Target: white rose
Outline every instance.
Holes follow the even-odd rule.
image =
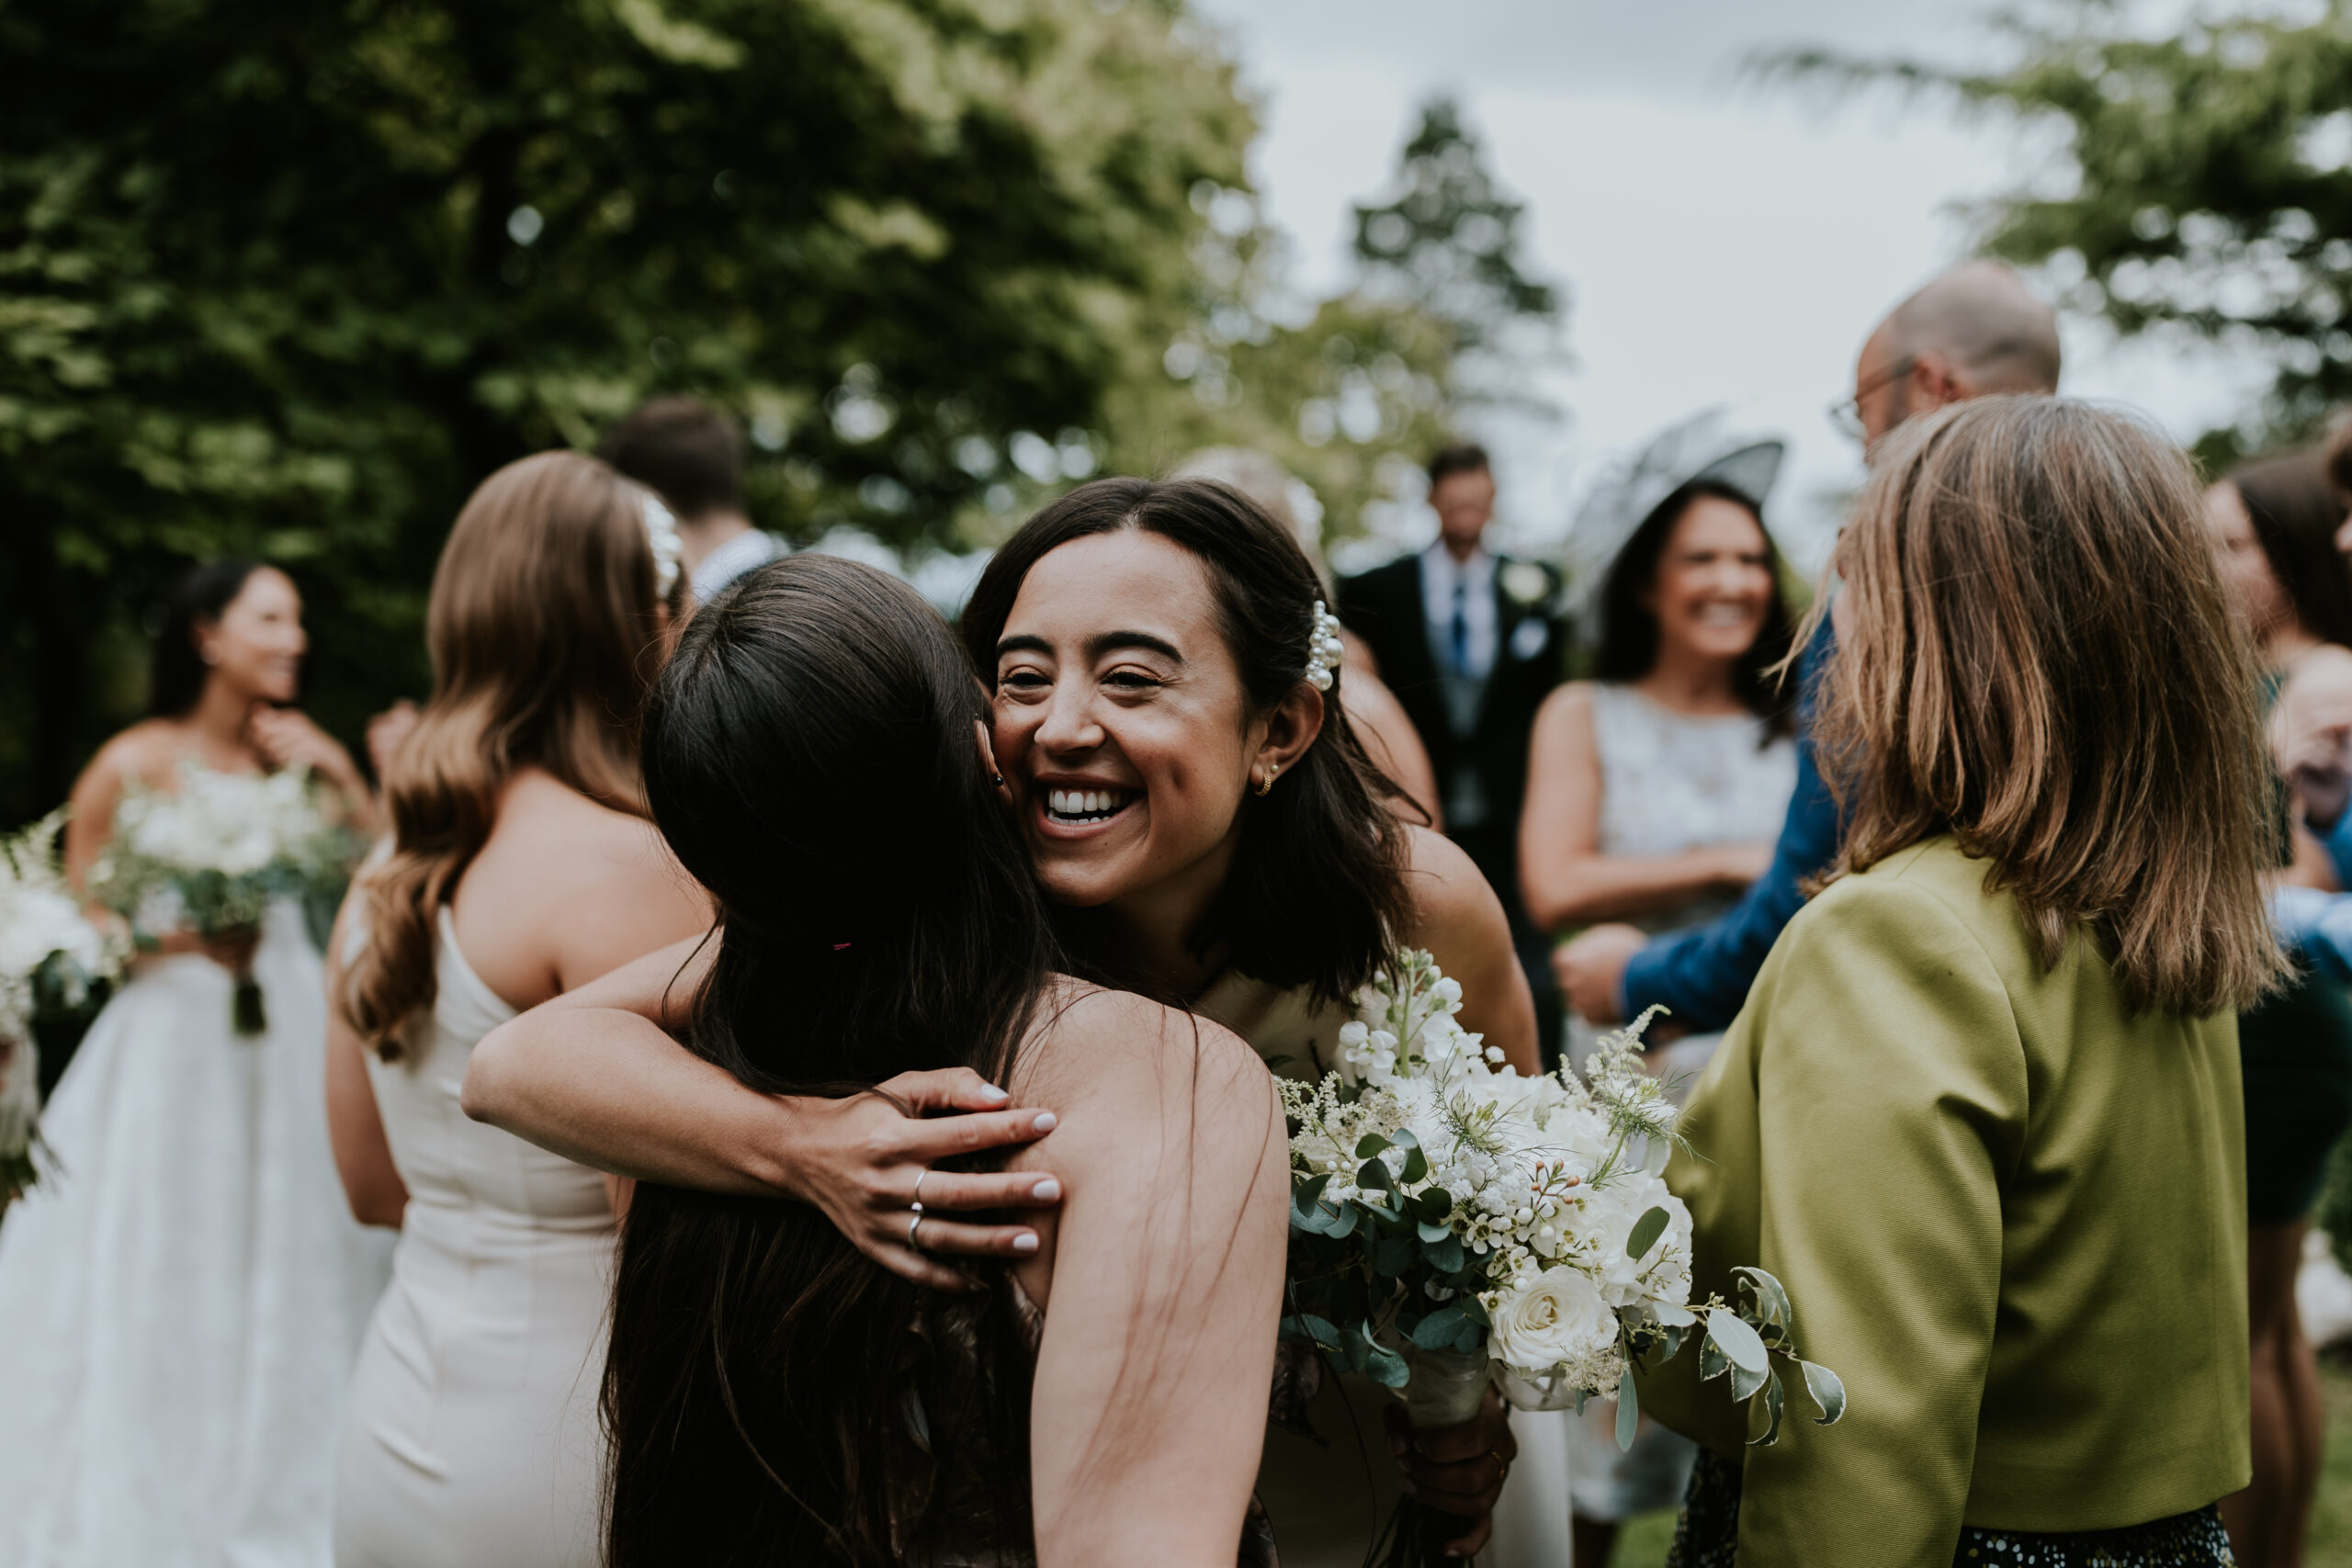
[[[1578,1269],[1557,1265],[1521,1282],[1504,1287],[1487,1303],[1491,1320],[1490,1350],[1497,1359],[1523,1372],[1540,1374],[1555,1367],[1582,1363],[1605,1352],[1617,1337],[1618,1323],[1590,1278]]]
[[[1686,1206],[1657,1178],[1640,1179],[1625,1176],[1605,1185],[1595,1192],[1588,1206],[1588,1219],[1598,1236],[1601,1275],[1596,1285],[1604,1300],[1619,1309],[1658,1300],[1677,1304],[1688,1300],[1691,1220]],[[1626,1248],[1634,1224],[1651,1207],[1664,1208],[1669,1223],[1640,1259],[1626,1256]]]

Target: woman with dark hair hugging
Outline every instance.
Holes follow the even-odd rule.
[[[624,1229],[604,1392],[611,1455],[607,1557],[614,1568],[677,1563],[1076,1564],[1125,1561],[1146,1540],[1154,1562],[1207,1568],[1237,1562],[1272,1365],[1285,1226],[1287,1152],[1272,1083],[1242,1043],[1215,1024],[1068,977],[1015,830],[993,799],[985,706],[950,631],[910,589],[871,568],[812,554],[765,567],[692,623],[648,705],[642,758],[653,818],[684,866],[711,892],[719,919],[684,1028],[694,1055],[761,1095],[888,1096],[898,1075],[961,1067],[1062,1110],[1051,1156],[1072,1195],[1037,1232],[1039,1245],[971,1292],[937,1292],[876,1267],[814,1208],[650,1184],[638,1187]]]
[[[1080,487],[1030,520],[992,560],[962,621],[965,645],[992,701],[985,711],[1001,775],[989,785],[1075,972],[1232,1029],[1277,1071],[1313,1077],[1333,1064],[1352,994],[1401,944],[1429,949],[1464,991],[1461,1020],[1527,1073],[1537,1070],[1532,1008],[1496,896],[1457,848],[1387,810],[1389,792],[1330,696],[1345,678],[1316,616],[1317,579],[1293,537],[1253,503],[1218,484],[1112,479]],[[1040,1257],[1048,1231],[992,1212],[1086,1202],[1091,1183],[1069,1165],[1080,1112],[1020,1081],[1022,1102],[1051,1106],[1068,1129],[1001,1173],[933,1169],[944,1157],[1035,1139],[1038,1118],[993,1084],[985,1032],[925,1037],[981,1070],[911,1072],[884,1085],[895,1100],[758,1091],[675,1044],[706,963],[682,947],[644,959],[487,1037],[465,1084],[468,1111],[543,1145],[621,1174],[716,1192],[797,1200],[883,1268],[933,1288],[961,1287],[957,1258]],[[1406,1478],[1425,1504],[1470,1519],[1453,1550],[1478,1551],[1517,1445],[1498,1404],[1464,1427],[1410,1435],[1383,1433],[1381,1390],[1306,1369],[1307,1421],[1323,1440],[1279,1427],[1269,1431],[1259,1487],[1286,1568],[1360,1562]],[[925,833],[944,808],[889,804],[890,780],[871,757],[836,799],[802,796],[790,765],[749,757],[729,776],[752,820],[794,818],[784,797],[808,798],[808,829],[856,839]],[[1522,1467],[1547,1481],[1510,1503],[1540,1512],[1499,1545],[1539,1560],[1566,1531],[1561,1460]],[[941,896],[936,853],[860,877],[862,897],[915,903]],[[764,1024],[812,1053],[830,1024],[793,1000]],[[745,729],[781,710],[781,690],[748,687],[732,721]],[[1563,1448],[1556,1417],[1524,1425]],[[1184,1166],[1203,1177],[1210,1156],[1197,1146]],[[856,931],[808,931],[831,948]]]

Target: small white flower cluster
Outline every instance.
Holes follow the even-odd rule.
[[[339,836],[317,809],[307,772],[297,769],[265,774],[232,773],[188,765],[180,770],[178,791],[169,794],[136,786],[128,790],[117,812],[113,837],[92,874],[92,885],[110,906],[137,919],[145,902],[158,894],[175,896],[181,907],[173,915],[206,932],[257,924],[269,897],[331,872],[340,852]]]
[[[56,855],[55,841],[65,815],[62,808],[19,833],[0,840],[0,1200],[31,1180],[30,1155],[38,1115],[37,1058],[30,1032],[40,999],[38,982],[46,969],[55,987],[53,1001],[67,1008],[82,1005],[92,985],[117,973],[124,954],[120,939],[90,921],[65,879]]]
[[[1323,600],[1314,602],[1314,624],[1310,635],[1309,652],[1305,679],[1319,692],[1329,692],[1334,683],[1334,673],[1343,660],[1343,646],[1340,637],[1340,624],[1336,616],[1329,613]]]
[[[1326,1179],[1319,1199],[1328,1205],[1361,1204],[1392,1192],[1409,1201],[1439,1190],[1451,1198],[1445,1221],[1485,1282],[1477,1296],[1489,1322],[1487,1354],[1506,1371],[1505,1386],[1521,1403],[1551,1404],[1618,1387],[1628,1330],[1640,1325],[1689,1325],[1690,1217],[1660,1174],[1673,1147],[1674,1107],[1641,1064],[1640,1034],[1649,1016],[1606,1041],[1594,1057],[1589,1089],[1567,1072],[1525,1078],[1455,1021],[1462,991],[1422,952],[1403,954],[1397,974],[1359,994],[1360,1017],[1340,1031],[1340,1067],[1318,1085],[1285,1084],[1295,1170]],[[1357,1150],[1371,1134],[1389,1142],[1374,1155],[1389,1179],[1380,1183]]]
[[[683,543],[674,513],[649,490],[640,496],[641,512],[656,571],[657,598],[667,600],[681,574],[683,559]]]

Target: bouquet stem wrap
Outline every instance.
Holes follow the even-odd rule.
[[[263,991],[249,967],[235,973],[232,998],[232,1025],[235,1032],[242,1037],[258,1037],[266,1032],[267,1024]]]
[[[1464,1425],[1478,1416],[1490,1379],[1491,1359],[1487,1351],[1461,1352],[1449,1349],[1425,1349],[1408,1342],[1402,1351],[1411,1375],[1399,1395],[1410,1425],[1418,1431]]]

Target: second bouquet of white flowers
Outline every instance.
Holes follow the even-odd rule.
[[[1294,1184],[1288,1338],[1311,1340],[1347,1366],[1399,1391],[1417,1427],[1468,1421],[1490,1380],[1522,1408],[1555,1408],[1615,1393],[1619,1442],[1630,1446],[1638,1415],[1630,1366],[1654,1348],[1670,1358],[1697,1337],[1703,1380],[1725,1376],[1767,1444],[1777,1438],[1784,1402],[1783,1366],[1798,1377],[1829,1425],[1844,1413],[1845,1391],[1832,1371],[1797,1358],[1791,1304],[1778,1280],[1759,1269],[1741,1269],[1738,1302],[1690,1303],[1690,1216],[1662,1179],[1675,1145],[1676,1107],[1642,1064],[1640,1036],[1651,1015],[1603,1041],[1588,1066],[1589,1088],[1569,1072],[1523,1077],[1454,1021],[1462,990],[1418,950],[1359,995],[1360,1017],[1340,1030],[1341,1068],[1317,1084],[1283,1083]]]
[[[158,935],[161,925],[176,925],[215,941],[251,943],[273,898],[299,895],[345,874],[358,847],[348,831],[330,822],[319,807],[308,772],[297,769],[265,774],[227,773],[184,764],[175,793],[133,786],[127,791],[115,816],[112,837],[91,875],[92,891],[130,920],[143,943]],[[232,1023],[239,1033],[256,1036],[267,1027],[261,991],[248,966],[235,975]]]

